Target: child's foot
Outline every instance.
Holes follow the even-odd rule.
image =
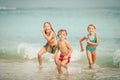
[[[40,65],[38,65],[42,68],[44,66]]]
[[[89,65],[89,69],[93,69],[93,65]]]
[[[43,67],[42,65],[39,65],[39,66],[40,71]]]
[[[67,71],[66,74],[69,75],[70,73],[71,72]]]
[[[62,70],[59,70],[58,73],[61,74],[63,73]]]

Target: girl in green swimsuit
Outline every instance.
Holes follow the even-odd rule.
[[[81,40],[80,38],[80,42],[81,52],[85,51],[84,50],[82,43],[82,41],[86,40],[87,44],[86,48],[86,52],[89,63],[89,68],[92,69],[93,67],[94,62],[95,64],[96,56],[96,48],[98,45],[98,36],[95,32],[96,28],[93,24],[90,24],[87,29],[89,33],[86,37],[85,35]]]

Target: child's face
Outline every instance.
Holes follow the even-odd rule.
[[[61,32],[60,32],[58,36],[59,36],[60,40],[64,40],[66,37],[66,33],[67,32],[63,31]]]
[[[93,26],[89,26],[88,29],[89,34],[90,33],[94,33],[95,32],[95,28]]]
[[[51,27],[47,22],[44,26],[44,29],[47,33],[51,31]]]

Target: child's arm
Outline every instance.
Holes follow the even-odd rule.
[[[45,30],[43,28],[41,31],[46,40],[49,41],[52,39],[53,33],[52,31],[50,35],[51,36],[47,36],[45,33]]]
[[[71,56],[72,50],[72,48],[68,42],[66,40],[66,46],[68,49],[69,54],[64,57],[65,58],[69,58],[67,57]]]
[[[94,46],[98,46],[99,41],[98,40],[98,35],[96,33],[96,43],[95,43],[88,41],[87,42],[92,45]]]
[[[80,44],[81,52],[85,51],[84,50],[82,43],[82,41],[86,40],[88,38],[85,36],[81,39],[80,40]]]

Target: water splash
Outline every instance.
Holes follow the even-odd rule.
[[[119,49],[115,51],[113,57],[113,62],[115,66],[120,67],[120,49]]]
[[[20,54],[24,54],[24,58],[33,59],[37,57],[37,54],[39,50],[40,49],[32,44],[24,43],[20,43],[17,48],[17,53]]]
[[[42,47],[35,46],[34,44],[24,43],[20,43],[17,48],[17,53],[23,55],[24,58],[32,59],[37,58],[37,55],[39,51]],[[76,61],[80,59],[82,54],[81,55],[79,50],[80,49],[78,49],[74,47],[73,50],[72,54],[71,55],[71,61]],[[48,59],[48,61],[53,61],[52,56],[52,54],[47,53],[42,56],[42,57],[46,59]],[[59,54],[60,54],[60,53],[59,52]]]

